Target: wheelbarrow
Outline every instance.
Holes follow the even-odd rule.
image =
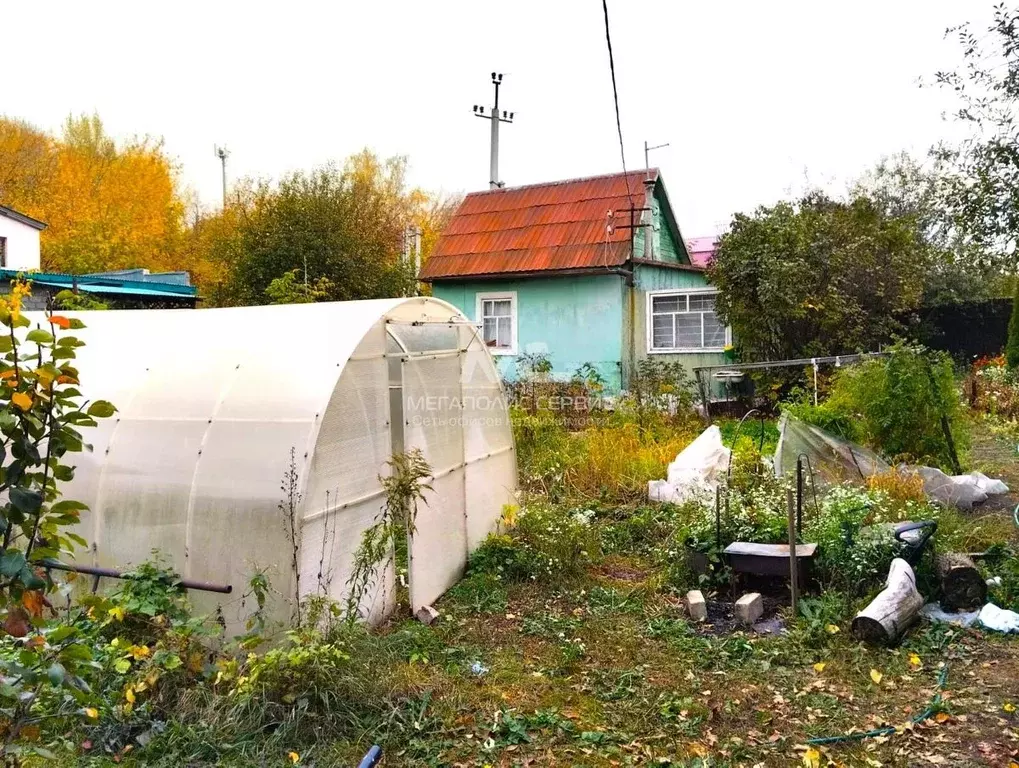
[[[936,532],[938,526],[937,521],[931,520],[901,523],[894,527],[894,539],[904,545],[904,550],[901,556],[915,569],[922,557],[928,542]]]

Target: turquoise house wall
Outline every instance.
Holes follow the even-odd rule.
[[[519,353],[543,353],[549,356],[554,377],[569,378],[585,362],[594,365],[605,380],[607,393],[616,393],[626,385],[637,362],[648,357],[647,291],[700,288],[709,285],[703,272],[671,268],[667,264],[690,264],[685,244],[673,233],[678,231],[669,212],[663,188],[659,183],[652,202],[654,259],[666,265],[634,264],[634,286],[626,286],[624,276],[611,274],[489,280],[437,281],[432,285],[432,295],[451,303],[477,323],[477,293],[515,292],[517,297],[517,355],[496,355],[496,361],[503,378],[515,379]],[[692,373],[693,367],[724,364],[723,353],[655,353],[654,358],[678,361]],[[635,230],[633,252],[637,260],[642,258],[645,229]]]
[[[519,353],[542,353],[549,356],[554,377],[569,378],[584,362],[593,364],[605,380],[607,391],[616,392],[622,387],[624,304],[626,289],[622,275],[605,274],[507,280],[467,280],[463,282],[437,281],[432,286],[433,296],[451,303],[477,323],[477,297],[478,293],[517,292],[517,355],[497,355],[496,361],[502,375],[509,380],[514,380]]]
[[[635,362],[649,357],[681,363],[693,377],[693,368],[701,366],[720,365],[725,363],[724,354],[715,352],[699,353],[649,354],[647,314],[648,313],[648,291],[693,289],[709,287],[709,284],[704,273],[677,269],[664,266],[660,267],[637,263],[635,267],[633,311],[628,320],[632,330],[634,356]],[[721,386],[718,390],[714,395],[721,395]]]

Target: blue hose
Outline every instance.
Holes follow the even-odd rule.
[[[359,764],[359,768],[373,768],[379,764],[382,756],[382,750],[380,746],[374,745],[364,757]]]

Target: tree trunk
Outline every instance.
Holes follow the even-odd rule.
[[[851,627],[853,637],[867,642],[889,644],[896,642],[910,625],[914,622],[924,601],[916,587],[915,574],[907,562],[900,558],[895,558],[892,562],[885,588],[869,605],[854,618]]]
[[[935,557],[935,568],[941,587],[941,606],[946,611],[972,610],[980,607],[986,602],[987,585],[973,561],[968,556],[958,553],[944,553]]]

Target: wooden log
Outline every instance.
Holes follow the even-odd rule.
[[[935,568],[941,588],[941,605],[944,610],[952,612],[963,610],[972,610],[983,606],[987,597],[987,584],[972,559],[962,553],[943,553],[935,557]]]
[[[917,589],[915,575],[909,564],[901,558],[896,558],[892,561],[885,587],[866,608],[855,617],[851,626],[852,634],[856,639],[873,643],[892,644],[898,640],[909,626],[915,621],[924,601]]]

